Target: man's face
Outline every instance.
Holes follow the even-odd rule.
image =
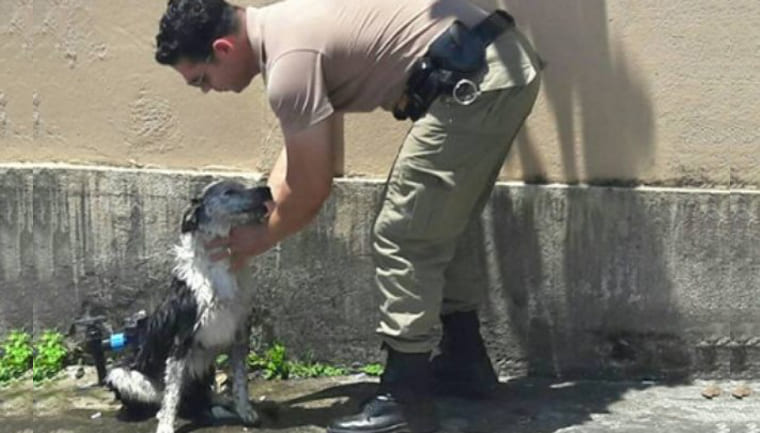
[[[210,89],[219,92],[231,91],[240,92],[248,86],[255,75],[255,70],[251,61],[244,56],[240,49],[231,49],[221,51],[217,50],[215,45],[214,55],[203,61],[195,62],[184,59],[173,66],[183,77],[188,85],[199,88],[206,94]]]

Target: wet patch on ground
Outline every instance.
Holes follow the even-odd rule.
[[[518,378],[503,381],[494,400],[474,401],[441,397],[436,402],[443,433],[645,433],[666,431],[670,433],[713,433],[717,431],[735,433],[760,433],[760,382],[701,382],[673,385],[651,382],[607,382],[591,381],[563,382],[549,379]],[[70,370],[57,379],[38,387],[32,387],[30,381],[17,382],[0,390],[0,433],[152,433],[156,427],[155,419],[127,423],[118,417],[119,405],[108,390],[95,386],[94,372],[89,371],[78,380]],[[184,421],[178,426],[177,433],[205,432],[320,433],[336,417],[354,413],[365,399],[373,394],[377,380],[361,375],[347,377],[281,381],[253,381],[250,390],[251,400],[263,416],[262,427],[255,429],[238,426],[197,426]],[[708,398],[702,394],[708,384],[723,391]],[[742,387],[750,392],[737,399],[730,390]]]

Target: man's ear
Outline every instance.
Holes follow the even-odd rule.
[[[212,48],[214,53],[214,57],[223,57],[233,52],[235,47],[235,41],[230,37],[222,37],[214,40],[212,44]]]
[[[181,228],[181,233],[186,233],[194,231],[198,228],[199,217],[198,214],[201,208],[199,200],[193,200],[193,204],[184,214],[182,219]]]

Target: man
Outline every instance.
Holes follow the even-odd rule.
[[[485,205],[513,139],[532,108],[539,86],[537,59],[530,46],[505,14],[490,17],[486,26],[487,13],[464,0],[288,0],[259,8],[237,8],[219,0],[171,0],[159,26],[156,60],[172,67],[190,84],[204,91],[243,91],[258,74],[263,75],[270,104],[280,122],[286,144],[269,177],[276,205],[266,225],[241,228],[212,243],[221,250],[214,259],[230,257],[234,266],[241,266],[245,258],[262,253],[312,221],[329,194],[342,136],[342,114],[384,108],[400,118],[412,117],[415,121],[400,150],[388,180],[387,191],[373,230],[377,285],[385,297],[378,331],[388,355],[378,392],[357,415],[334,421],[328,428],[331,433],[430,432],[438,428],[431,397],[433,387],[469,397],[488,397],[498,382],[480,335],[476,311],[485,288],[471,286],[449,265],[470,252],[457,244],[468,223],[477,218]],[[429,360],[436,342],[432,330],[440,322],[444,325],[439,357]]]

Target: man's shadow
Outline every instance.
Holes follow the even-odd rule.
[[[443,431],[460,431],[490,433],[550,433],[562,428],[581,424],[591,419],[591,414],[605,412],[609,404],[619,399],[621,393],[631,389],[631,384],[625,385],[599,387],[591,382],[563,383],[550,379],[520,378],[500,384],[494,397],[487,400],[467,400],[444,396],[436,396],[436,407]],[[377,384],[370,382],[355,383],[338,385],[291,399],[269,403],[270,409],[264,411],[263,429],[282,430],[306,426],[326,427],[337,418],[358,413],[364,402],[374,394]],[[333,400],[331,404],[319,404],[324,400]],[[188,433],[190,429],[182,431]]]
[[[637,53],[627,48],[623,39],[611,37],[606,0],[568,0],[559,5],[552,0],[474,0],[486,8],[503,7],[515,16],[519,28],[528,35],[538,53],[546,64],[543,74],[541,104],[545,104],[556,136],[552,137],[545,132],[543,136],[555,142],[560,155],[562,181],[573,184],[583,180],[587,183],[635,183],[654,160],[656,131],[654,119],[654,102],[650,97],[650,83],[637,66]],[[526,178],[546,178],[548,173],[529,128],[516,143],[516,152]]]

